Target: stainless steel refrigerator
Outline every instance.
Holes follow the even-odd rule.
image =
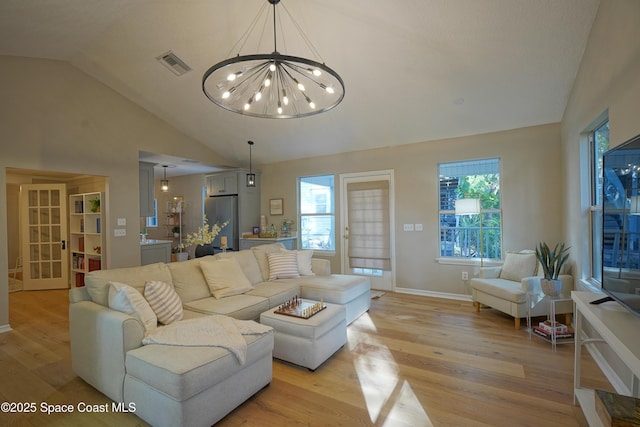
[[[216,253],[220,251],[220,236],[227,236],[227,250],[231,250],[235,251],[239,250],[239,237],[238,214],[238,195],[229,195],[227,196],[217,196],[209,197],[205,200],[204,207],[204,212],[210,226],[217,223],[221,224],[229,220],[228,226],[224,227],[215,239],[212,244]]]

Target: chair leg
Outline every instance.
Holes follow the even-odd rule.
[[[515,317],[514,319],[514,323],[515,329],[519,330],[520,328],[520,323],[521,319],[519,317]]]

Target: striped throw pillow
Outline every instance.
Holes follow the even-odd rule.
[[[147,281],[144,288],[144,296],[155,313],[160,323],[167,325],[175,321],[183,319],[183,310],[182,303],[178,295],[170,285],[161,281]]]
[[[269,279],[270,281],[278,279],[291,278],[296,278],[300,277],[298,266],[297,252],[291,251],[290,252],[278,253],[268,253],[268,260],[270,276]]]

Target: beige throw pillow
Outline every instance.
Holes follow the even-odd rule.
[[[297,254],[298,273],[302,276],[311,276],[316,274],[312,270],[312,259],[314,251],[312,250],[296,250],[290,251],[286,249],[281,249],[281,252],[285,253],[288,252],[293,252]]]
[[[156,315],[159,322],[165,325],[171,324],[175,321],[182,320],[183,316],[183,312],[182,301],[174,289],[167,283],[160,281],[149,281],[145,284],[144,291],[144,296],[147,301]]]
[[[216,299],[244,293],[254,289],[254,288],[246,277],[237,261],[233,258],[215,259],[209,260],[201,260],[200,266],[212,294]]]
[[[535,252],[531,251],[525,251],[521,252],[508,252],[500,273],[500,278],[515,281],[520,281],[526,277],[531,277],[536,275],[537,261]]]
[[[141,293],[131,286],[122,283],[114,282],[110,282],[108,293],[108,304],[111,309],[132,315],[140,320],[146,331],[154,330],[157,326],[157,317],[149,304],[144,298]]]

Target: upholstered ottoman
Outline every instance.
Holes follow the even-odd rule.
[[[306,319],[275,313],[277,307],[266,311],[260,315],[260,323],[274,328],[274,344],[273,357],[279,359],[314,370],[330,357],[346,343],[346,310],[344,306],[335,304],[324,303],[327,308]]]

